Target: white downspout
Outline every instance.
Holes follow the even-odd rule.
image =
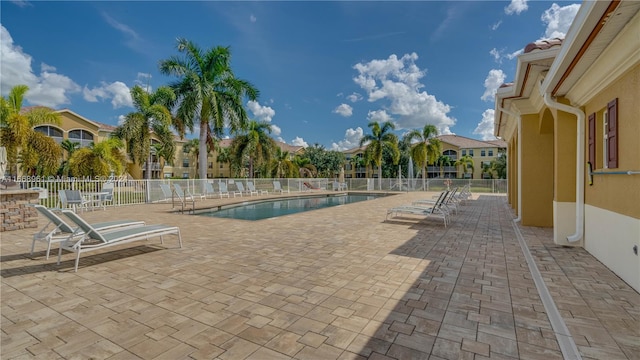
[[[545,92],[543,97],[546,105],[553,108],[569,113],[574,114],[577,118],[576,127],[577,138],[576,173],[576,224],[575,233],[567,237],[568,242],[574,242],[583,238],[584,220],[584,129],[585,115],[583,111],[578,108],[563,104],[551,99],[551,95],[549,92]]]
[[[518,185],[517,187],[518,217],[513,221],[520,222],[522,218],[522,123],[520,114],[510,111],[499,106],[498,110],[509,115],[517,118],[517,129],[518,133],[517,138],[517,181]]]

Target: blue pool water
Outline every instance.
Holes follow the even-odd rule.
[[[370,200],[380,197],[380,195],[346,194],[347,195],[329,196],[320,196],[297,198],[282,199],[260,202],[243,204],[236,206],[219,210],[213,209],[209,211],[197,212],[196,215],[225,218],[229,218],[247,220],[258,220],[292,214],[323,208]]]

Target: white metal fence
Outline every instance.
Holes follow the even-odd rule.
[[[34,189],[40,192],[40,204],[50,207],[59,207],[58,196],[59,191],[69,189],[84,192],[99,192],[107,181],[114,184],[113,199],[107,206],[118,206],[158,202],[168,200],[160,188],[159,184],[178,184],[193,194],[199,194],[204,193],[204,181],[211,182],[216,188],[219,181],[227,184],[229,190],[236,190],[235,182],[240,181],[247,189],[246,180],[252,181],[258,191],[265,190],[271,193],[273,189],[273,181],[278,180],[284,189],[293,193],[311,190],[306,184],[315,189],[333,190],[336,179],[319,178],[294,178],[274,179],[270,178],[240,179],[173,179],[151,180],[130,180],[124,179],[106,180],[91,180],[71,178],[41,179],[24,178],[15,180],[21,189]],[[440,191],[448,188],[460,187],[469,184],[473,193],[506,193],[508,180],[500,179],[428,179],[423,183],[422,179],[408,179],[384,178],[379,186],[378,179],[370,178],[345,179],[346,189],[350,191],[390,191],[394,192],[421,191]]]

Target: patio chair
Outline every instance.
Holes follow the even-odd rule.
[[[230,194],[227,188],[227,184],[224,182],[220,181],[218,182],[220,198],[224,197],[222,196],[229,198],[230,196]]]
[[[281,194],[282,194],[286,191],[288,193],[290,192],[289,189],[284,190],[281,185],[279,181],[273,181],[274,192],[278,192]]]
[[[203,184],[204,189],[203,190],[203,194],[205,197],[206,198],[209,196],[215,196],[218,194],[217,193],[214,188],[213,184],[207,181],[206,180]]]
[[[174,187],[176,195],[180,200],[184,202],[187,201],[195,201],[197,196],[201,198],[199,199],[204,199],[204,195],[200,194],[195,195],[191,193],[189,189],[184,190],[179,184],[175,183],[174,182]]]
[[[235,183],[236,190],[231,190],[230,193],[233,193],[234,197],[235,198],[237,194],[238,195],[241,197],[242,197],[244,191],[244,187],[242,183],[238,181]]]
[[[260,195],[268,195],[268,191],[266,190],[257,190],[255,187],[254,183],[251,181],[247,181],[247,187],[250,191]]]
[[[414,205],[405,205],[392,208],[387,210],[387,215],[384,221],[386,221],[391,213],[394,217],[400,214],[404,214],[425,216],[427,218],[431,217],[435,217],[442,218],[444,222],[445,227],[447,226],[449,214],[448,210],[443,206],[444,199],[445,199],[449,192],[450,191],[443,191],[440,195],[437,201],[433,206],[429,207],[420,206]]]
[[[65,209],[71,207],[75,212],[77,208],[81,210],[83,209],[87,209],[90,201],[84,198],[79,190],[59,190],[58,193],[59,201],[58,203],[60,208]]]
[[[451,213],[453,210],[457,215],[459,199],[457,197],[459,188],[455,187],[457,188],[452,189],[443,201],[442,207],[443,206]],[[439,196],[434,199],[426,199],[414,201],[412,205],[423,206],[431,206],[436,203]]]
[[[180,229],[176,226],[162,225],[148,225],[137,227],[131,227],[120,230],[109,232],[98,230],[74,212],[67,210],[62,211],[71,221],[75,223],[78,227],[67,240],[60,243],[57,265],[60,264],[63,249],[77,253],[76,254],[74,270],[77,272],[80,254],[85,252],[103,249],[109,247],[141,240],[146,240],[152,237],[159,236],[163,245],[163,235],[177,235],[180,248],[182,248],[182,241],[180,233]]]
[[[163,194],[164,198],[157,201],[171,201],[173,196],[172,190],[168,184],[159,184],[159,186]]]
[[[104,184],[103,183],[102,189],[101,187],[100,193],[97,200],[97,205],[102,207],[104,211],[106,208],[106,204],[109,203],[113,203],[114,182],[108,182]]]
[[[39,231],[33,235],[33,238],[30,255],[33,255],[36,241],[42,241],[47,243],[46,259],[50,258],[49,257],[52,243],[62,242],[70,237],[76,230],[53,211],[42,205],[36,205],[33,205],[48,221],[46,225]],[[118,220],[114,221],[95,223],[91,224],[96,230],[103,231],[124,227],[132,227],[145,225],[145,221],[127,220]]]
[[[347,190],[347,186],[345,182],[341,182],[335,181],[333,183],[332,189],[333,187],[333,191],[345,191]]]
[[[245,189],[243,184],[242,183],[238,181],[237,183],[236,181],[236,185],[238,189],[241,193],[249,194],[251,197],[254,193],[257,197],[258,196],[258,192],[254,190],[249,189]]]

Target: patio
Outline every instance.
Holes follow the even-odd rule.
[[[385,221],[386,209],[432,195],[416,192],[254,222],[169,213],[171,204],[133,205],[81,214],[90,221],[129,218],[180,226],[185,247],[179,250],[170,238],[163,247],[158,239],[133,243],[82,256],[78,273],[73,273],[73,254],[63,254],[61,266],[56,265],[56,256],[44,260],[44,246],[37,247],[33,259],[28,255],[34,229],[1,233],[1,358],[184,359],[486,359],[562,359],[561,349],[521,248],[504,195],[478,195],[464,206],[447,229],[440,221],[408,216]],[[581,248],[563,248],[552,244],[552,229],[518,227],[570,334],[559,334],[566,339],[569,335],[583,359],[640,359],[640,295]],[[201,202],[213,206],[235,199],[217,199]]]

